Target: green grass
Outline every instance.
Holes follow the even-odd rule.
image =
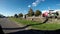
[[[60,29],[60,24],[50,24],[52,23],[49,24],[45,23],[47,24],[37,25],[33,26],[34,28],[42,30],[53,30]]]
[[[25,25],[30,24],[35,24],[38,23],[30,20],[25,20],[18,18],[10,18],[11,20],[21,23]]]
[[[34,25],[30,26],[34,29],[43,30],[53,30],[60,29],[60,24],[54,23],[46,23],[38,25]],[[15,21],[24,25],[31,24],[36,24],[40,22],[29,21],[31,20],[25,20],[18,18],[11,18],[9,19]]]

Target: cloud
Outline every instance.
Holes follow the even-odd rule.
[[[38,5],[40,3],[46,1],[44,0],[37,0],[30,5],[27,6],[29,7],[33,6],[34,7]]]
[[[28,7],[31,7],[31,5],[28,5]]]
[[[37,3],[33,2],[32,5],[33,6],[37,6]]]
[[[36,1],[32,3],[32,6],[37,6],[39,4],[40,0],[36,0]]]
[[[49,12],[48,10],[43,10],[42,13]]]
[[[31,6],[36,6],[40,3],[46,1],[44,0],[37,0],[31,4],[33,5]]]

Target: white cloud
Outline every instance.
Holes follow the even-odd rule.
[[[28,7],[31,7],[31,5],[28,5]]]
[[[48,10],[43,10],[42,13],[49,12]]]
[[[37,6],[37,3],[33,2],[32,5],[33,6]]]
[[[28,7],[35,6],[36,6],[40,3],[46,1],[44,0],[36,0],[36,1],[31,4],[33,5],[28,5]]]
[[[37,0],[31,4],[33,5],[31,6],[36,6],[40,3],[46,0]]]
[[[37,6],[39,4],[40,0],[36,0],[36,1],[32,3],[32,6]]]

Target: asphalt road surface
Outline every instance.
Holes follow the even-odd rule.
[[[15,32],[23,30],[25,29],[20,28],[20,27],[21,26],[16,23],[12,21],[7,18],[0,18],[0,24],[2,27],[4,33],[8,33]]]

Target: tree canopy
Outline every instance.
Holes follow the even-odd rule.
[[[18,15],[16,14],[15,13],[14,17],[18,18]]]
[[[35,15],[36,16],[38,16],[42,14],[43,13],[39,10],[36,10]]]
[[[34,11],[30,8],[30,10],[28,12],[28,16],[33,16],[34,15]]]
[[[23,17],[23,14],[21,13],[17,16],[19,17]]]

